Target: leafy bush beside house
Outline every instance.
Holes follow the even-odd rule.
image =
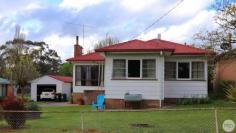
[[[235,86],[230,88],[229,88],[225,90],[226,96],[227,99],[235,103],[236,103],[236,87]]]
[[[26,109],[29,111],[40,111],[41,109],[37,102],[33,102],[35,101],[31,102],[28,102],[26,105]]]
[[[39,112],[41,109],[37,102],[31,101],[32,102],[28,102],[26,105],[26,109],[27,111],[31,111],[32,112],[28,112],[24,115],[26,115],[26,119],[32,120],[33,119],[39,119],[41,116],[41,112]]]
[[[219,88],[217,93],[217,97],[220,98],[227,98],[227,96],[226,95],[228,94],[226,94],[227,90],[236,86],[236,85],[235,81],[229,80],[224,80],[220,81],[219,85],[218,89]]]
[[[11,128],[16,129],[24,127],[26,121],[25,114],[26,113],[20,112],[5,112],[7,113],[3,113],[4,118],[8,124]],[[7,111],[7,110],[10,111],[20,111],[25,110],[25,105],[23,100],[15,97],[8,97],[5,99],[4,100],[2,104],[2,108]]]
[[[208,98],[183,98],[178,100],[177,103],[179,105],[188,105],[203,104],[210,104],[211,102],[210,98],[206,97]]]

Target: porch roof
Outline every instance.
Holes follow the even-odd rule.
[[[91,52],[93,53],[90,53],[76,57],[70,58],[65,61],[68,61],[74,62],[83,61],[104,61],[105,59],[103,56],[96,52]]]

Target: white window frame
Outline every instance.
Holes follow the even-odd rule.
[[[85,86],[76,84],[77,79],[76,76],[76,70],[77,66],[96,66],[100,67],[100,65],[102,66],[103,65],[103,69],[102,67],[103,70],[105,65],[103,64],[86,64],[88,63],[84,64],[77,64],[73,66],[75,66],[74,71],[75,74],[74,77],[75,75],[74,80],[74,86],[90,87],[101,87],[105,85],[101,83],[102,81],[102,77],[104,80],[104,73],[101,74],[103,75],[100,75],[101,76],[100,83],[99,82],[97,86]],[[99,81],[99,77],[98,78],[98,83]],[[100,70],[97,72],[99,73]],[[98,73],[98,77],[99,75]]]
[[[158,78],[157,77],[157,63],[156,59],[150,58],[145,59],[147,58],[145,58],[143,59],[142,59],[141,63],[142,61],[142,66],[141,70],[142,74],[141,72],[142,76],[141,74],[142,78],[143,79],[152,79],[150,80]],[[154,60],[155,62],[155,76],[156,77],[152,78],[143,77],[143,60]]]
[[[123,58],[114,58],[116,59],[112,59],[112,76],[111,74],[112,79],[126,79],[127,77],[127,60]],[[125,74],[124,78],[122,78],[114,77],[114,68],[113,70],[114,66],[114,60],[124,60],[125,62]]]
[[[175,79],[166,79],[166,78],[165,76],[165,80],[169,81],[172,80],[177,80],[177,61],[165,61],[164,64],[167,62],[174,62],[175,64]],[[164,67],[164,71],[165,73],[165,69]],[[164,66],[165,68],[165,65]],[[165,75],[165,74],[164,73],[164,75]]]
[[[142,59],[138,58],[140,59],[134,58],[125,58],[127,59],[121,58],[113,58],[112,61],[112,76],[111,74],[112,79],[118,80],[122,80],[124,79],[121,79],[113,77],[113,70],[114,60],[120,60],[118,59],[123,60],[125,60],[126,64],[125,76],[124,80],[126,79],[135,79],[133,80],[137,79],[152,80],[153,80],[157,79],[157,68],[158,64],[157,63],[157,59],[155,58],[140,58]],[[143,70],[142,72],[143,68],[142,66],[143,64],[143,60],[154,60],[155,62],[155,77],[153,78],[143,78]],[[140,62],[140,77],[128,77],[128,61],[130,60],[139,60]]]
[[[176,61],[176,79],[179,80],[191,80],[192,79],[191,76],[191,71],[192,73],[191,69],[192,65],[191,61]],[[189,78],[179,78],[178,67],[179,63],[189,63]]]
[[[206,80],[206,75],[205,77],[206,73],[206,62],[204,61],[191,61],[191,79],[194,80],[198,81],[205,80]],[[203,63],[203,70],[204,74],[203,75],[203,79],[192,79],[192,63],[195,63],[193,62],[197,62],[200,63],[198,62]]]

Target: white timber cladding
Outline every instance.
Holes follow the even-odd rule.
[[[56,93],[66,93],[68,98],[69,98],[71,94],[70,93],[71,84],[69,83],[65,83],[61,81],[60,81],[48,76],[45,76],[41,77],[31,81],[31,99],[35,101],[37,101],[37,85],[56,85]]]
[[[170,57],[166,57],[165,60],[166,61],[185,62],[190,62],[190,64],[194,61],[199,61],[204,62],[204,80],[198,80],[200,81],[194,80],[190,80],[192,79],[186,80],[182,80],[178,79],[175,81],[165,81],[164,86],[164,97],[167,98],[183,98],[202,97],[207,97],[208,93],[207,71],[207,59],[203,57],[190,56],[186,57],[180,56],[174,56]],[[190,69],[191,70],[191,66]],[[189,72],[191,73],[191,71]]]
[[[104,87],[102,86],[79,86],[75,85],[75,79],[76,73],[75,75],[76,70],[76,66],[79,65],[101,65],[104,63],[100,62],[77,62],[79,63],[74,63],[73,68],[73,92],[78,93],[83,93],[85,89],[86,90],[104,90]]]
[[[112,99],[124,99],[124,97],[125,93],[136,94],[142,94],[142,98],[144,99],[155,100],[163,99],[164,75],[164,57],[159,54],[128,54],[124,54],[118,53],[120,54],[107,54],[105,60],[105,73],[104,75],[105,81],[104,85],[105,89],[105,98]],[[120,80],[116,79],[112,80],[113,63],[113,59],[119,59],[134,60],[151,59],[155,59],[156,61],[156,79],[152,80],[144,79],[124,79]]]

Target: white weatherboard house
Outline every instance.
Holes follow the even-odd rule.
[[[74,57],[66,60],[74,63],[73,76],[73,91],[78,99],[88,99],[87,92],[97,91],[101,91],[101,93],[105,93],[105,100],[106,108],[124,108],[124,96],[126,93],[133,94],[142,94],[143,103],[145,107],[159,107],[163,106],[164,100],[169,100],[181,98],[206,97],[208,96],[207,69],[207,55],[212,54],[205,50],[185,45],[159,39],[154,39],[146,41],[138,40],[133,40],[116,44],[95,50],[95,52],[83,55],[82,54],[82,48],[78,43],[78,37],[76,45],[75,43]]]
[[[43,92],[48,92],[63,93],[67,95],[67,101],[70,97],[72,92],[72,77],[63,76],[55,75],[47,75],[43,76],[31,81],[31,99],[35,101],[41,101],[40,96],[42,93]]]

